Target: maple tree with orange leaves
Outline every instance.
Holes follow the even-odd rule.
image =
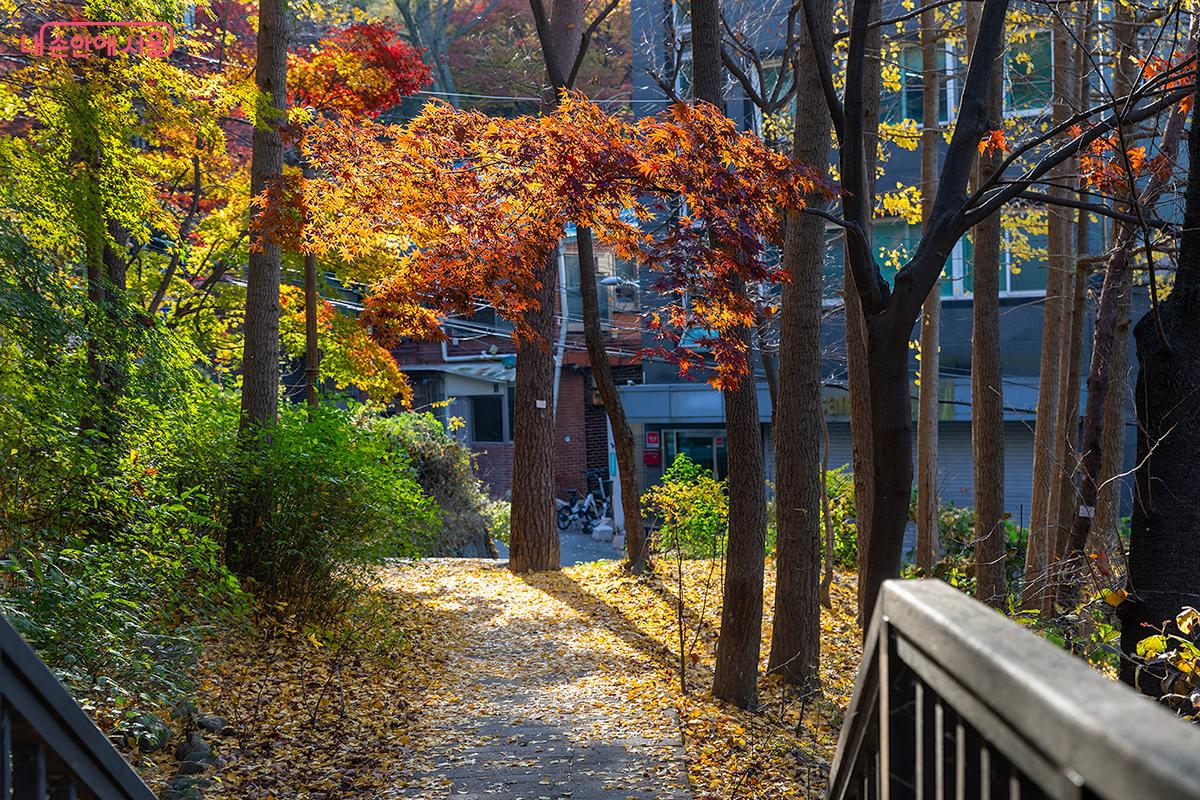
[[[667,301],[651,323],[658,334],[677,346],[689,331],[701,331],[714,386],[730,385],[749,372],[743,344],[731,333],[754,318],[754,305],[733,290],[738,281],[780,281],[783,274],[766,259],[766,244],[779,236],[780,209],[801,209],[818,183],[812,171],[773,151],[708,104],[677,105],[668,112],[632,123],[607,113],[578,94],[566,94],[553,114],[500,119],[434,102],[408,125],[334,122],[309,132],[305,155],[322,175],[304,182],[302,202],[308,218],[299,245],[308,251],[372,265],[374,287],[367,299],[367,318],[384,345],[403,337],[438,337],[441,316],[472,313],[477,302],[487,303],[514,323],[516,337],[533,336],[521,317],[533,306],[539,262],[558,242],[569,222],[589,227],[619,254],[656,270],[655,288]],[[696,356],[684,347],[663,351],[688,371]],[[287,232],[290,225],[281,203],[266,223]]]

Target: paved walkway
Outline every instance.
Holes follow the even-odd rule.
[[[567,530],[559,532],[560,544],[560,565],[564,567],[590,562],[622,557],[623,553],[618,552],[610,542],[597,541],[582,532],[576,524]],[[500,559],[508,559],[508,549],[506,545],[498,542],[497,547]]]
[[[635,631],[621,629],[592,597],[566,575],[515,576],[494,562],[438,561],[397,567],[389,573],[388,585],[407,594],[423,594],[421,602],[441,614],[459,642],[436,677],[437,683],[418,707],[414,733],[414,759],[393,798],[551,800],[690,800],[683,749],[674,707],[640,698],[655,655]]]

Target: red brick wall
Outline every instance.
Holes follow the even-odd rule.
[[[494,499],[506,497],[512,488],[512,474],[513,444],[491,443],[476,445],[471,449],[475,455],[477,475],[484,484],[490,496]]]
[[[554,461],[556,492],[565,497],[568,488],[574,487],[582,494],[587,488],[584,472],[587,468],[587,432],[585,420],[585,402],[590,402],[587,396],[585,374],[582,370],[564,366],[561,373],[555,430]]]

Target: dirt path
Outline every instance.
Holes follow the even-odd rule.
[[[492,563],[434,561],[394,567],[387,574],[387,587],[409,595],[436,612],[460,645],[454,648],[417,711],[413,740],[413,757],[392,798],[464,798],[607,800],[691,800],[676,710],[657,702],[641,702],[642,677],[657,656],[649,642],[622,627],[566,574],[519,577]]]

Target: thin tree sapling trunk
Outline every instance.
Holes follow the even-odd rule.
[[[927,574],[931,573],[939,536],[938,513],[938,445],[940,370],[940,334],[941,296],[939,279],[924,300],[921,317],[918,411],[918,456],[916,565]],[[927,225],[931,214],[938,172],[940,130],[938,126],[940,82],[937,60],[939,37],[934,24],[935,11],[929,7],[920,14],[920,36],[922,52],[922,82],[921,172],[922,224]]]
[[[993,606],[1002,607],[1006,600],[1004,496],[1004,453],[1003,384],[1000,343],[1001,218],[996,214],[980,222],[973,231],[973,301],[971,383],[972,409],[972,447],[974,466],[974,536],[976,599]],[[1002,75],[995,74],[989,86],[987,109],[989,130],[1002,127]],[[978,186],[991,179],[1000,164],[1000,153],[986,152],[979,155],[973,183]],[[979,11],[976,5],[967,5],[968,40],[973,44],[978,35]]]
[[[644,570],[648,564],[645,529],[643,525],[635,461],[635,441],[614,381],[600,323],[596,273],[591,229],[584,227],[577,227],[577,237],[585,340],[593,375],[611,427],[615,446],[626,537],[626,567],[636,573]]]

